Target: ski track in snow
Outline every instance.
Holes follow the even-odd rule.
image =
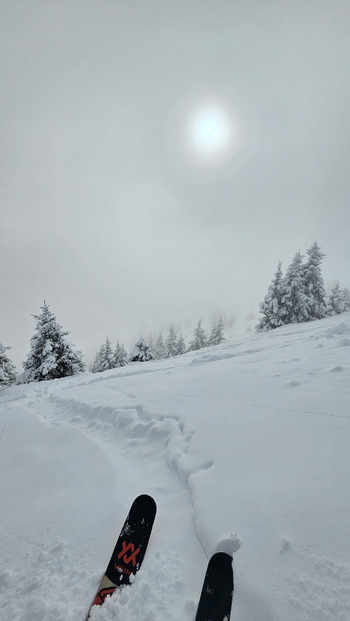
[[[4,497],[14,488],[26,493],[21,477],[28,475],[28,486],[40,508],[32,512],[29,498],[22,503],[9,495],[9,507],[0,518],[0,551],[5,561],[0,576],[0,619],[4,621],[68,621],[84,618],[131,502],[138,493],[151,493],[158,503],[158,513],[146,559],[133,585],[95,611],[92,619],[118,619],[125,621],[193,620],[208,557],[219,549],[235,555],[235,592],[232,619],[240,621],[345,621],[350,618],[350,545],[346,536],[350,504],[348,491],[350,412],[350,313],[318,322],[291,326],[160,362],[138,363],[97,375],[86,374],[61,380],[10,388],[0,393],[0,487]],[[17,432],[18,443],[29,441],[19,460],[11,451],[11,439]],[[21,470],[21,459],[26,470],[35,459],[39,491],[34,489],[30,473]],[[48,514],[52,523],[42,531]],[[51,479],[58,495],[49,490]]]

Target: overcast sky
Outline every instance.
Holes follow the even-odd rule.
[[[140,334],[167,328],[171,321],[194,323],[216,311],[242,318],[257,311],[280,260],[285,271],[298,249],[304,252],[316,239],[327,256],[322,267],[327,287],[337,279],[350,288],[350,215],[349,133],[350,0],[2,0],[0,4],[1,52],[0,77],[1,212],[0,341],[12,347],[10,355],[19,368],[27,355],[36,323],[31,315],[40,312],[44,298],[88,362],[107,335],[130,348]]]

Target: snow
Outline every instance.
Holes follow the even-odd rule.
[[[0,526],[0,619],[4,621],[83,621],[132,501],[139,493],[150,493],[157,501],[158,511],[147,554],[134,583],[94,612],[92,619],[134,621],[193,621],[208,558],[218,549],[234,554],[235,590],[231,619],[237,621],[344,621],[350,618],[350,542],[348,531],[350,508],[349,480],[350,466],[350,312],[318,321],[290,325],[170,359],[137,363],[98,374],[91,374],[6,388],[0,394],[0,483],[1,503]]]

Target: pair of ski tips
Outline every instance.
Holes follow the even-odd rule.
[[[106,598],[115,592],[132,583],[135,575],[140,568],[145,554],[150,537],[156,513],[156,503],[152,497],[144,494],[139,496],[134,500],[119,536],[110,560],[86,619],[88,621],[95,606],[102,606]],[[230,617],[233,593],[233,580],[232,557],[224,552],[218,552],[210,558],[205,576],[196,616],[195,621],[229,621]]]

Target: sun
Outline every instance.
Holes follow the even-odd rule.
[[[167,147],[170,153],[174,155],[174,161],[190,174],[197,174],[202,175],[208,173],[208,178],[213,180],[214,176],[229,174],[230,163],[239,156],[244,147],[246,134],[243,116],[234,101],[225,94],[213,92],[211,93],[191,93],[181,98],[170,111],[165,124],[165,136]]]
[[[190,138],[193,148],[204,155],[214,155],[223,151],[227,148],[230,143],[232,136],[232,129],[229,117],[225,111],[219,107],[214,105],[209,105],[195,112],[190,121]]]

